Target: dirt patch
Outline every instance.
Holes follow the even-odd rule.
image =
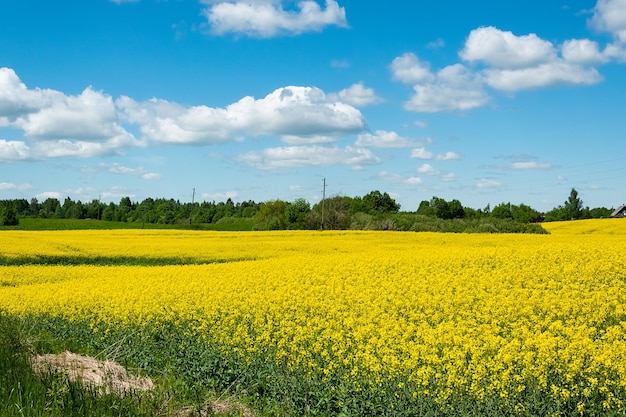
[[[154,388],[152,380],[147,377],[139,377],[128,374],[127,370],[116,362],[110,361],[100,361],[92,357],[78,355],[67,351],[59,354],[36,355],[32,360],[33,369],[38,373],[51,372],[61,372],[66,374],[69,380],[78,381],[102,390],[104,394],[112,393],[123,395],[128,392],[150,390]]]

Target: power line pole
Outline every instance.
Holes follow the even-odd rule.
[[[321,230],[324,230],[324,212],[325,198],[326,180],[324,176],[323,181],[323,190],[322,209]]]

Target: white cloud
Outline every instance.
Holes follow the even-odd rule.
[[[331,67],[339,69],[346,69],[350,67],[350,62],[347,60],[332,60],[330,66],[331,64]]]
[[[561,53],[565,61],[578,64],[595,64],[605,62],[607,61],[607,57],[600,52],[597,42],[586,39],[573,39],[564,42],[561,48]]]
[[[282,135],[281,140],[285,143],[291,145],[305,145],[318,144],[331,143],[336,141],[337,137],[330,135],[314,135],[302,136],[286,135]]]
[[[114,186],[101,193],[101,198],[104,200],[118,200],[124,197],[134,198],[135,194],[129,192],[127,188],[123,186]]]
[[[486,83],[492,87],[504,91],[513,92],[521,90],[545,87],[561,84],[565,84],[586,85],[595,84],[601,81],[602,77],[595,68],[586,68],[580,65],[567,62],[563,60],[556,60],[533,67],[519,69],[507,70],[491,69],[485,70]]]
[[[60,200],[61,198],[61,193],[57,192],[50,191],[46,192],[40,193],[35,196],[39,201],[44,201],[49,198],[51,199],[55,199]]]
[[[394,131],[377,130],[375,134],[367,133],[359,135],[355,144],[357,146],[366,147],[389,148],[404,148],[413,146],[414,141],[409,138],[400,136]]]
[[[297,86],[280,88],[260,99],[246,97],[223,108],[214,108],[202,105],[192,107],[154,98],[144,102],[138,102],[129,97],[123,96],[114,101],[112,97],[88,87],[80,95],[70,96],[58,91],[27,88],[11,68],[0,68],[0,125],[21,129],[26,141],[0,141],[0,160],[57,157],[90,157],[121,153],[125,148],[146,146],[151,142],[182,144],[210,144],[244,140],[242,136],[278,135],[287,143],[296,144],[327,143],[346,133],[356,133],[363,130],[365,123],[360,111],[343,101],[339,94],[328,96],[318,88]],[[373,91],[359,83],[341,92],[345,100],[365,104],[378,100]],[[125,129],[130,125],[136,125],[143,137],[139,140]]]
[[[414,123],[415,126],[420,128],[424,128],[428,127],[428,122],[419,120],[416,120]]]
[[[420,185],[424,182],[418,177],[407,177],[397,174],[386,171],[381,171],[378,175],[379,179],[393,183],[407,185],[412,186],[416,185]]]
[[[7,182],[0,182],[0,191],[16,191],[14,190],[21,191],[28,190],[32,188],[33,187],[29,184],[18,184]]]
[[[503,185],[499,182],[494,180],[482,178],[474,185],[478,188],[481,189],[485,189],[498,188],[502,186]]]
[[[203,12],[211,27],[212,32],[219,35],[230,33],[246,35],[252,37],[268,38],[284,34],[291,34],[295,35],[303,33],[320,31],[326,27],[332,25],[342,27],[348,27],[344,8],[339,6],[335,0],[327,0],[324,9],[315,1],[308,0],[297,2],[297,10],[285,10],[281,0],[217,1],[205,1],[204,3],[210,4]]]
[[[514,92],[527,89],[541,88],[564,84],[579,85],[591,85],[602,81],[602,76],[591,65],[607,62],[609,58],[626,61],[626,45],[615,43],[608,46],[601,52],[597,43],[587,39],[573,39],[564,42],[560,48],[532,33],[520,36],[491,26],[472,29],[458,57],[478,68],[471,69],[461,64],[450,65],[435,73],[431,72],[430,65],[411,53],[407,53],[394,59],[391,65],[392,76],[396,80],[413,85],[414,94],[405,104],[406,110],[420,112],[463,111],[484,106],[490,102],[490,97],[485,90],[486,86],[505,92]],[[614,3],[609,9],[626,13],[626,0],[600,0],[596,15],[605,17],[600,3]],[[611,24],[604,25],[614,30],[622,24],[613,19]]]
[[[391,68],[393,79],[409,84],[427,83],[433,81],[435,77],[430,70],[430,65],[426,62],[421,62],[415,54],[411,53],[406,53],[401,56],[396,58],[392,61]]]
[[[486,105],[490,100],[488,94],[484,91],[480,77],[479,77],[461,64],[456,64],[444,68],[438,72],[433,82],[422,84],[418,84],[414,86],[414,94],[405,105],[406,110],[421,112],[435,112],[457,110],[468,110]]]
[[[161,178],[161,175],[157,173],[154,173],[148,172],[141,175],[141,178],[145,180],[157,180]]]
[[[429,164],[423,164],[423,165],[418,168],[417,167],[417,172],[422,174],[435,175],[439,174],[439,171],[431,165]]]
[[[230,198],[232,200],[237,199],[238,195],[237,191],[226,191],[224,192],[208,193],[204,193],[200,196],[205,200],[222,201],[225,201]]]
[[[423,147],[419,147],[412,150],[410,158],[414,158],[419,159],[423,159],[427,160],[432,158],[433,157],[433,153],[429,151],[428,151]]]
[[[73,142],[65,139],[62,139],[57,141],[45,141],[36,143],[33,148],[33,154],[40,157],[64,157],[68,156],[85,157],[92,157],[101,155],[111,152],[99,143],[80,141]]]
[[[434,41],[429,42],[426,46],[427,48],[432,49],[440,49],[444,47],[445,47],[446,43],[445,42],[442,38],[439,38]]]
[[[372,88],[366,88],[363,83],[357,83],[346,89],[340,91],[337,95],[340,101],[358,107],[362,107],[373,104],[377,104],[383,102],[381,98],[377,96]],[[329,98],[334,98],[334,96],[329,95]]]
[[[0,126],[6,126],[15,122],[16,118],[20,117],[50,104],[54,96],[58,96],[60,93],[49,90],[30,90],[21,81],[13,69],[4,67],[0,69]]]
[[[146,180],[156,180],[161,178],[160,174],[156,173],[147,172],[143,167],[133,168],[127,167],[117,163],[110,164],[110,165],[102,163],[101,162],[100,166],[107,169],[111,173],[127,175],[138,176]]]
[[[455,181],[457,178],[456,174],[450,172],[442,175],[442,180],[446,182]]]
[[[79,96],[67,96],[61,93],[55,94],[54,100],[48,105],[17,119],[14,125],[24,130],[26,137],[38,139],[44,138],[92,140],[99,140],[127,134],[117,121],[117,113],[112,98],[88,87]]]
[[[515,170],[542,170],[551,169],[552,165],[548,163],[541,163],[533,161],[521,161],[512,163],[511,168]]]
[[[344,148],[337,147],[307,146],[290,146],[286,147],[269,148],[259,151],[253,151],[237,156],[235,159],[240,162],[261,169],[267,169],[308,166],[319,166],[348,165],[357,169],[364,165],[371,165],[380,164],[380,159],[367,149],[348,146]]]
[[[626,0],[598,0],[594,9],[594,13],[592,17],[589,21],[590,25],[598,30],[611,33],[618,42],[626,43]]]
[[[541,39],[535,34],[517,36],[508,31],[502,31],[494,27],[482,27],[471,31],[467,39],[463,50],[459,54],[462,59],[470,62],[481,61],[495,68],[508,69],[525,68],[543,63],[556,58],[556,52],[552,43]]]
[[[99,140],[127,134],[118,122],[115,106],[111,97],[88,87],[78,96],[68,96],[58,91],[46,89],[28,89],[20,80],[14,71],[9,68],[0,68],[0,125],[17,127],[23,130],[26,137],[36,139],[64,139]]]
[[[69,96],[58,91],[46,89],[28,89],[11,68],[0,68],[0,126],[9,126],[22,130],[25,138],[35,142],[29,145],[25,142],[14,141],[10,142],[5,141],[0,143],[0,159],[17,159],[55,157],[60,156],[75,156],[86,157],[113,153],[122,148],[143,145],[143,142],[138,140],[123,128],[118,118],[118,112],[111,97],[88,87],[79,95]]]
[[[588,40],[571,40],[564,43],[561,50],[563,56],[559,57],[553,44],[540,38],[534,34],[519,36],[507,31],[502,31],[494,27],[482,27],[472,31],[466,41],[465,47],[459,54],[462,59],[471,62],[482,62],[488,67],[481,71],[482,81],[491,87],[502,91],[513,92],[526,89],[546,87],[561,84],[588,85],[600,82],[602,78],[596,69],[581,64],[601,63],[604,59],[598,50],[597,44]]]
[[[438,160],[445,161],[452,160],[456,160],[461,159],[460,155],[454,152],[453,152],[450,151],[443,154],[438,154],[436,158]]]
[[[614,59],[620,62],[626,62],[626,43],[613,43],[606,46],[605,50],[603,52],[604,56],[608,59]]]
[[[0,160],[10,161],[13,160],[22,160],[27,159],[31,157],[31,151],[25,142],[19,141],[8,141],[2,139],[0,142]]]
[[[362,114],[355,108],[345,103],[329,101],[322,90],[312,87],[289,86],[277,89],[261,100],[248,96],[224,108],[213,108],[206,106],[185,107],[176,103],[154,99],[141,103],[135,101],[127,97],[123,97],[117,100],[117,105],[124,111],[127,121],[139,124],[143,134],[152,141],[170,143],[200,143],[207,144],[225,142],[234,140],[239,132],[256,136],[265,134],[282,135],[293,140],[295,136],[307,138],[357,132],[363,129],[365,124]]]

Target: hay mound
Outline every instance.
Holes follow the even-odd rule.
[[[52,372],[61,372],[66,374],[70,381],[80,381],[85,384],[100,389],[104,394],[114,393],[120,395],[134,391],[146,391],[154,388],[152,380],[147,377],[137,377],[128,374],[127,370],[116,362],[108,361],[100,361],[91,357],[79,355],[67,351],[59,354],[52,354],[38,355],[32,359],[32,367],[37,373]]]

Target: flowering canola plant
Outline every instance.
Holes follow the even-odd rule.
[[[262,358],[317,381],[350,387],[350,393],[393,389],[389,396],[406,396],[409,400],[427,397],[446,408],[460,397],[484,403],[496,398],[500,406],[524,414],[535,392],[557,404],[550,410],[575,410],[578,414],[626,411],[626,261],[621,255],[626,239],[626,221],[609,219],[544,224],[550,235],[445,234],[390,232],[207,232],[151,230],[31,232],[5,231],[0,246],[4,266],[0,266],[0,309],[17,316],[52,315],[71,322],[90,322],[94,333],[106,335],[111,328],[193,322],[191,337],[214,344],[226,354],[235,354],[249,363]],[[143,265],[136,259],[184,259],[178,264]],[[99,260],[131,256],[133,262],[103,265]],[[45,263],[50,255],[68,262]],[[17,265],[11,259],[25,259]]]

